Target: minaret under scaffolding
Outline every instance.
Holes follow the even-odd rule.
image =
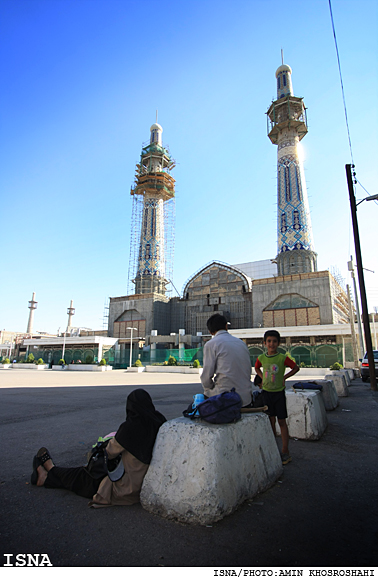
[[[304,273],[317,271],[317,255],[314,250],[310,214],[303,165],[300,142],[308,131],[305,105],[302,98],[293,96],[290,66],[283,64],[283,57],[282,64],[276,71],[277,87],[277,100],[273,101],[267,112],[268,130],[268,136],[274,145],[278,145],[277,178],[277,200],[278,212],[277,217],[278,253],[276,258],[278,271],[278,275],[286,275],[296,273]]]
[[[141,294],[159,294],[165,296],[166,286],[172,277],[174,242],[174,235],[175,181],[170,174],[175,165],[167,147],[162,145],[162,128],[157,122],[150,127],[150,143],[142,147],[140,162],[136,166],[135,184],[131,189],[133,200],[131,238],[129,268],[129,284],[128,293]],[[134,290],[130,284],[135,284]]]

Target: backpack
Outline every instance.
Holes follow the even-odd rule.
[[[101,436],[97,443],[93,446],[91,451],[88,454],[88,463],[85,468],[92,478],[97,479],[102,479],[107,475],[113,483],[122,478],[124,473],[124,469],[121,454],[110,460],[107,455],[106,448],[110,439],[104,440]]]
[[[259,408],[264,406],[265,405],[263,395],[261,390],[259,391],[258,392],[257,390],[252,392],[252,407],[255,408]]]
[[[191,418],[195,418],[195,412],[198,410],[200,418],[201,418],[208,422],[216,424],[222,424],[235,422],[241,418],[241,414],[242,400],[233,387],[230,392],[225,392],[207,399],[196,407],[194,409],[190,407],[185,411],[183,412],[184,416]]]

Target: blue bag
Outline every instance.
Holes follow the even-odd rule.
[[[237,393],[233,387],[232,390],[228,392],[224,392],[218,395],[209,398],[197,406],[200,417],[210,423],[219,424],[230,423],[235,422],[241,418],[241,413],[242,401],[238,393]]]
[[[296,390],[299,389],[318,390],[322,390],[323,388],[323,386],[315,383],[316,382],[306,382],[302,381],[304,382],[296,382],[293,386]]]

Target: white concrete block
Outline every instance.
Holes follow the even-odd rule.
[[[344,375],[339,371],[333,371],[325,376],[325,380],[332,380],[335,386],[337,393],[339,397],[344,397],[349,396],[349,391]]]
[[[108,365],[102,366],[100,366],[96,364],[70,364],[66,366],[70,371],[84,371],[99,372],[103,372],[112,371],[112,366]]]
[[[339,404],[337,392],[334,383],[330,380],[320,379],[318,380],[314,380],[314,390],[317,392],[316,385],[322,386],[322,390],[319,390],[323,399],[324,405],[326,411],[334,410]],[[300,386],[296,385],[296,391],[300,390]],[[313,391],[307,388],[305,391]]]
[[[335,385],[332,380],[315,380],[316,383],[322,386],[321,393],[326,411],[330,411],[335,409],[339,405],[339,401],[338,396]]]
[[[246,414],[236,423],[220,425],[213,425],[200,419],[193,421],[186,418],[178,418],[168,421],[160,428],[154,449],[152,461],[143,483],[141,494],[141,505],[148,511],[161,516],[187,523],[200,524],[210,524],[233,512],[241,503],[272,486],[281,474],[283,469],[278,448],[267,416],[261,412],[251,415]]]
[[[354,380],[354,370],[350,368],[348,368],[346,369],[349,375],[350,379],[350,381]]]
[[[290,437],[307,440],[316,440],[320,438],[324,432],[328,424],[325,407],[322,396],[319,390],[315,391],[309,391],[286,391],[287,408],[288,416],[287,422]]]
[[[197,374],[201,375],[204,368],[195,368],[188,366],[170,366],[164,365],[160,366],[146,365],[146,372],[163,373],[176,373],[193,374]]]
[[[342,369],[338,371],[345,377],[345,380],[348,387],[351,383],[351,378],[348,369]]]
[[[12,368],[15,369],[20,369],[27,370],[25,369],[32,370],[36,370],[40,371],[42,370],[49,369],[49,365],[41,364],[39,365],[31,363],[12,363]]]

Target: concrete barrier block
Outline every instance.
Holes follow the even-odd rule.
[[[311,391],[286,391],[286,395],[288,416],[287,422],[290,437],[307,440],[317,440],[322,436],[328,424],[325,407],[322,396],[319,390]]]
[[[328,374],[325,376],[325,380],[332,380],[335,386],[337,393],[339,397],[344,397],[349,396],[349,390],[344,375],[338,371],[333,371],[332,373]]]
[[[272,486],[281,474],[283,469],[278,448],[267,416],[261,412],[251,415],[244,415],[236,424],[214,425],[200,419],[193,421],[186,418],[179,418],[168,421],[160,428],[154,449],[152,461],[144,480],[141,492],[141,504],[148,511],[166,518],[173,519],[183,522],[203,525],[212,523],[233,512],[240,504]]]
[[[345,377],[345,380],[348,387],[351,383],[351,378],[348,369],[342,369],[338,371]]]
[[[347,368],[346,371],[348,372],[350,379],[350,381],[354,380],[354,378],[355,378],[353,369],[349,368]]]
[[[330,380],[321,379],[317,380],[314,380],[314,391],[317,391],[316,385],[322,386],[322,390],[319,390],[323,399],[325,410],[328,411],[334,410],[339,404],[337,392],[334,383]],[[300,386],[296,386],[296,391],[300,390]],[[306,391],[312,391],[307,388]]]
[[[325,380],[316,380],[315,382],[322,387],[321,393],[326,411],[330,411],[335,409],[339,404],[338,394],[337,393],[336,388],[332,380],[328,380],[324,379]]]

